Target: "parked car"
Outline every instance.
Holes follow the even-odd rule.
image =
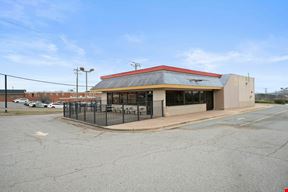
[[[29,102],[29,99],[25,98],[20,98],[13,100],[13,102],[18,103],[22,103]]]
[[[56,103],[50,103],[48,106],[48,108],[63,108],[63,103],[58,102]]]
[[[28,101],[30,100],[24,102],[25,107],[26,106],[30,106],[28,105],[33,101]]]
[[[43,108],[47,108],[48,106],[48,104],[43,103],[39,101],[35,101],[37,102],[33,102],[29,103],[29,106],[32,107]]]

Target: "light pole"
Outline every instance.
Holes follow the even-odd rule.
[[[141,65],[142,64],[138,63],[132,61],[131,63],[131,67],[132,65],[136,71],[137,70],[139,66],[140,69]]]
[[[80,70],[86,73],[86,94],[88,91],[88,73],[94,71],[94,69],[92,68],[88,70],[85,70],[84,67],[81,67]]]
[[[80,70],[81,72],[83,68],[84,71],[84,68],[82,67],[81,66],[79,70],[78,67],[75,69],[74,70],[76,74],[76,97],[78,100],[78,77]]]

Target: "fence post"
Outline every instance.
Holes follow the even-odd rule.
[[[105,125],[108,126],[108,115],[107,110],[107,106],[106,104],[105,117]],[[101,107],[102,109],[102,104]]]
[[[139,107],[139,103],[137,103],[137,116],[138,122],[140,119],[140,114]]]
[[[94,116],[94,120],[93,121],[95,125],[96,123],[96,105],[97,105],[95,101],[93,114]]]
[[[125,121],[125,115],[124,104],[122,104],[122,123],[126,122]]]
[[[164,117],[164,100],[161,100],[161,107],[162,113],[162,117]]]
[[[87,106],[87,103],[85,103],[84,106],[84,121],[86,121],[86,112],[87,108],[86,110]]]
[[[150,101],[150,110],[151,108],[150,115],[151,120],[153,117],[153,101]]]
[[[75,108],[76,120],[78,120],[78,104],[79,103],[75,102]]]
[[[102,100],[100,100],[100,112],[102,112]]]
[[[65,117],[66,109],[66,103],[64,101],[63,106],[63,117]]]
[[[72,114],[71,107],[71,102],[68,103],[69,114],[69,118],[71,118],[71,112]]]

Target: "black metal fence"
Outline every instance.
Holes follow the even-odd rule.
[[[164,110],[163,101],[159,101],[143,102],[131,105],[132,104],[101,104],[107,102],[96,101],[91,102],[74,102],[64,103],[63,113],[64,117],[86,122],[97,125],[106,126],[124,123],[143,120],[146,119],[150,119],[164,116]]]

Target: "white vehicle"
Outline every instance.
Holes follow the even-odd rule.
[[[31,102],[29,103],[29,107],[45,108],[47,108],[48,105],[39,101],[35,101],[37,102]]]
[[[63,108],[63,103],[50,103],[48,106],[48,108],[60,108],[58,109]]]
[[[29,99],[25,98],[20,98],[13,100],[13,102],[18,103],[22,103],[29,102]]]

